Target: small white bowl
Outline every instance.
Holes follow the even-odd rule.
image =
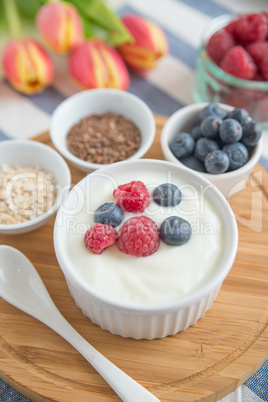
[[[93,90],[84,90],[64,100],[55,110],[52,115],[50,130],[50,136],[53,143],[57,150],[71,163],[79,169],[88,173],[105,166],[104,164],[90,163],[83,160],[77,157],[69,151],[66,142],[67,135],[72,126],[77,123],[84,117],[94,114],[103,114],[109,112],[119,114],[133,122],[139,128],[141,135],[141,144],[139,148],[128,160],[133,160],[141,158],[149,149],[154,141],[155,133],[155,122],[153,114],[149,107],[141,99],[134,95],[123,90],[111,89],[95,89]]]
[[[48,146],[39,142],[31,140],[9,140],[0,142],[0,167],[5,164],[12,167],[17,165],[30,167],[31,166],[38,166],[46,172],[52,173],[56,183],[57,194],[55,202],[51,208],[43,214],[36,218],[22,223],[14,224],[0,224],[0,233],[5,234],[19,234],[28,232],[36,229],[46,223],[55,214],[61,203],[63,198],[69,191],[71,183],[71,174],[68,166],[60,154]]]
[[[162,338],[184,330],[201,318],[212,305],[221,287],[233,264],[236,255],[238,242],[238,232],[235,217],[229,204],[219,190],[208,181],[190,170],[165,161],[141,159],[137,161],[129,161],[119,162],[94,172],[83,179],[72,189],[65,199],[57,214],[54,226],[54,248],[58,262],[64,274],[69,290],[77,305],[91,321],[114,334],[137,339],[147,339]],[[127,285],[132,290],[133,281],[128,275],[132,275],[135,283],[141,282],[142,288],[148,284],[151,290],[150,277],[153,273],[152,283],[156,280],[155,274],[152,270],[161,258],[160,269],[160,276],[166,281],[169,276],[167,272],[170,265],[177,276],[176,267],[183,267],[183,263],[177,259],[177,251],[164,244],[160,245],[160,249],[151,256],[147,257],[138,257],[128,256],[118,251],[116,245],[109,255],[105,254],[107,250],[99,256],[91,253],[84,247],[83,242],[84,235],[83,224],[88,221],[90,213],[94,210],[96,199],[101,203],[102,190],[110,192],[110,187],[116,187],[120,181],[125,180],[126,175],[135,179],[145,176],[154,177],[150,182],[155,185],[160,180],[171,178],[175,181],[183,180],[185,196],[186,187],[190,189],[190,203],[194,193],[192,189],[202,190],[202,197],[198,198],[195,205],[191,204],[191,215],[196,213],[196,206],[207,214],[207,206],[212,204],[212,210],[217,212],[221,222],[220,226],[213,226],[212,239],[213,246],[219,230],[222,236],[214,250],[221,250],[216,262],[212,268],[195,288],[181,296],[174,296],[169,300],[171,289],[175,283],[181,283],[171,279],[171,283],[165,285],[165,298],[167,294],[169,301],[158,302],[158,288],[153,287],[157,300],[152,303],[135,303],[123,301],[117,297],[118,289],[116,285],[115,298],[107,294],[107,290],[101,291],[89,284],[91,280],[85,279],[84,273],[91,275],[95,278],[97,286],[101,282],[110,289],[113,285],[113,276],[120,268],[124,279],[122,283],[124,293]],[[199,242],[208,241],[198,236],[206,236],[201,227],[194,240],[195,248],[199,253],[204,251]],[[100,260],[97,259],[103,256],[105,257],[107,271],[103,271]],[[82,217],[75,214],[77,209],[79,214],[85,208],[89,208],[91,212],[83,213]],[[207,215],[200,221],[214,222],[211,215]],[[200,260],[197,254],[196,261],[198,271]],[[162,280],[157,280],[161,290],[163,284]],[[126,278],[126,271],[134,267],[135,272],[129,271]],[[186,259],[191,247],[189,242],[190,248],[186,248]],[[173,257],[169,264],[170,253],[174,252]],[[137,268],[141,278],[137,282]],[[90,270],[97,268],[96,275]],[[85,271],[80,270],[84,263]],[[138,293],[141,288],[138,283]],[[152,204],[154,209],[157,204]],[[154,265],[149,261],[155,261]],[[190,252],[192,256],[196,254]]]
[[[175,156],[171,150],[169,144],[172,138],[178,133],[183,131],[190,132],[190,129],[197,120],[199,114],[209,103],[197,103],[182,108],[169,117],[162,130],[161,137],[161,146],[165,159],[189,170],[195,171],[181,163]],[[234,194],[246,187],[246,182],[253,168],[260,158],[262,150],[262,139],[260,139],[247,163],[239,169],[221,174],[213,174],[198,172],[198,173],[211,182],[223,193],[226,198],[230,197]],[[218,103],[222,108],[228,111],[232,111],[235,107]]]

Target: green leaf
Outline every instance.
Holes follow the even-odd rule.
[[[23,18],[34,20],[35,16],[39,9],[42,4],[43,3],[39,0],[16,0],[17,7],[20,14]]]
[[[89,32],[94,32],[97,37],[104,40],[109,44],[113,46],[116,46],[126,42],[132,41],[133,39],[129,32],[121,21],[119,17],[111,10],[106,5],[103,1],[99,0],[69,0],[72,4],[76,6],[81,15],[83,15],[85,28],[85,34],[88,28],[86,26],[90,24]],[[103,39],[104,36],[107,39]]]
[[[115,32],[111,32],[105,29],[91,21],[87,19],[83,18],[84,30],[84,34],[86,38],[98,38],[100,39],[109,45],[113,47],[119,46],[120,44],[124,43],[124,39],[121,39],[124,37],[119,33]]]
[[[7,28],[7,23],[5,17],[5,13],[3,4],[2,0],[0,0],[0,33]]]
[[[3,0],[3,8],[6,19],[10,34],[12,37],[17,39],[21,37],[21,21],[20,17],[15,0]]]
[[[95,32],[95,28],[92,26],[95,25],[86,18],[83,15],[81,16],[82,18],[84,30],[84,34],[85,38],[95,38],[97,36]]]

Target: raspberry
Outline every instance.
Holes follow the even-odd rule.
[[[104,224],[97,223],[88,230],[85,235],[84,240],[85,245],[87,249],[96,254],[101,254],[104,250],[106,248],[111,245],[116,241],[117,237],[117,232],[112,226]]]
[[[156,223],[149,218],[145,216],[139,216],[128,219],[121,228],[118,238],[118,248],[124,253],[139,257],[143,257],[148,256],[156,252],[159,247],[160,241],[159,231]]]
[[[246,79],[251,79],[255,76],[256,72],[256,66],[254,62],[250,56],[242,46],[236,45],[226,53],[224,57],[220,63],[220,67],[226,72],[239,78]]]
[[[264,11],[263,10],[262,14],[265,18],[266,19],[267,27],[267,34],[266,41],[268,38],[268,12]]]
[[[132,181],[132,182],[118,186],[113,192],[113,196],[116,204],[117,204],[121,207],[123,211],[130,212],[142,212],[148,207],[150,200],[150,196],[146,187],[141,181]]]
[[[261,62],[260,67],[261,72],[264,79],[264,80],[268,80],[268,54],[266,54],[263,58]]]
[[[236,27],[236,31],[238,35],[240,40],[245,43],[251,43],[265,39],[267,35],[267,20],[265,16],[261,13],[253,13],[255,14],[250,14],[245,17],[240,19],[237,23]]]
[[[267,11],[263,11],[262,14],[262,16],[263,14],[266,19],[268,25],[268,12]]]
[[[208,54],[213,61],[217,64],[218,64],[228,50],[234,46],[235,44],[233,37],[229,33],[224,30],[222,30],[212,35],[208,42],[206,47]]]
[[[232,21],[224,28],[226,32],[228,32],[236,41],[238,40],[237,25],[242,21],[240,20],[244,20],[244,17],[240,17]]]
[[[266,81],[266,80],[263,75],[259,72],[257,72],[253,79],[255,81]]]
[[[268,54],[268,42],[266,41],[256,41],[256,42],[249,44],[246,48],[247,51],[254,61],[258,66],[265,55]]]

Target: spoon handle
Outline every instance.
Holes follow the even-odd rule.
[[[160,401],[156,397],[111,362],[100,353],[81,336],[69,323],[58,310],[54,310],[49,319],[45,323],[73,346],[95,369],[100,374],[123,401],[130,402],[135,402],[139,401],[146,402],[153,402]]]
[[[57,308],[50,296],[41,278],[29,260],[20,251],[8,246],[0,245],[0,296],[8,302],[28,314],[34,317],[48,326],[60,335],[84,356],[84,357],[106,381],[122,400],[128,402],[141,402],[159,401],[156,397],[126,374],[107,359],[92,346],[70,325]]]

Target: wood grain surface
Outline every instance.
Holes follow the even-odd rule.
[[[236,215],[239,227],[239,248],[235,263],[224,283],[218,296],[212,307],[202,319],[185,331],[159,340],[140,340],[126,339],[112,334],[91,323],[76,306],[70,295],[62,273],[55,258],[52,236],[54,219],[34,232],[22,235],[0,236],[0,244],[6,244],[17,248],[25,254],[34,264],[59,310],[77,331],[99,351],[129,375],[144,386],[162,401],[214,401],[232,392],[254,373],[268,357],[268,204],[267,200],[268,174],[257,164],[244,190],[243,190],[229,200]],[[13,387],[34,401],[56,401],[69,402],[80,401],[118,401],[118,397],[95,370],[63,339],[43,324],[0,299],[0,376]],[[156,115],[157,131],[155,142],[145,157],[163,159],[160,145],[160,133],[166,117]],[[86,174],[71,167],[73,185]],[[51,146],[48,132],[34,138]]]

